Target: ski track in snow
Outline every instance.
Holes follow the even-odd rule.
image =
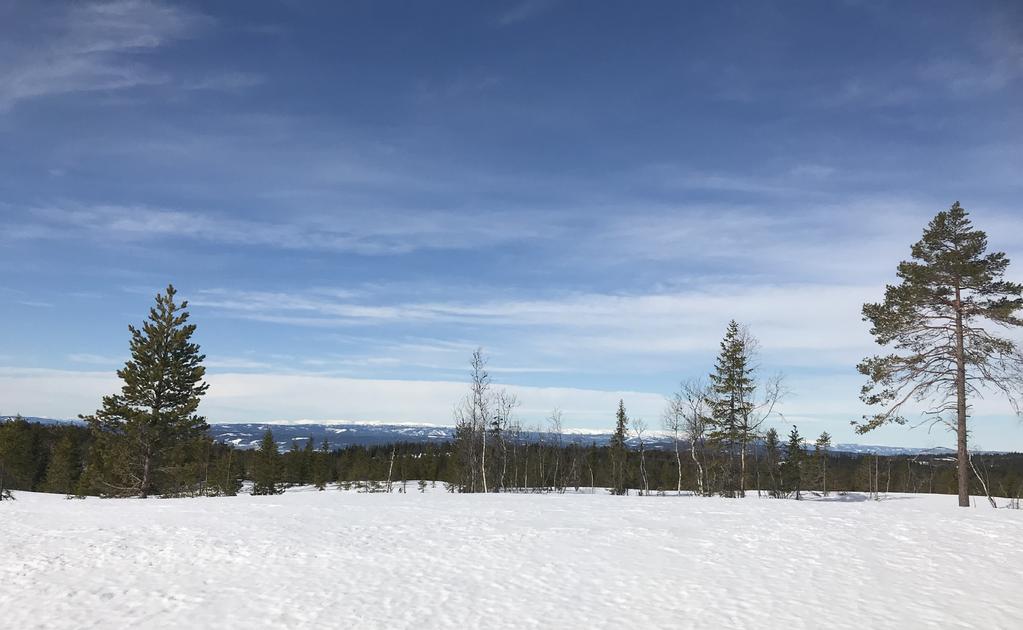
[[[953,496],[895,495],[877,503],[852,495],[842,500],[783,500],[589,495],[452,495],[437,489],[421,494],[409,483],[409,494],[295,491],[280,496],[133,500],[65,500],[60,496],[19,492],[16,501],[0,503],[0,627],[5,628],[519,628],[542,627],[571,628],[1023,628],[1022,511],[956,508]]]

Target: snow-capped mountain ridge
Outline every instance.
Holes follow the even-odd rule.
[[[312,439],[317,447],[326,439],[331,449],[356,445],[363,446],[383,445],[398,442],[445,442],[454,439],[454,427],[424,423],[370,421],[325,423],[308,421],[284,423],[210,423],[210,434],[215,440],[232,444],[240,448],[255,448],[267,430],[272,430],[276,441],[286,449],[293,442]],[[884,456],[907,455],[941,455],[954,454],[955,450],[944,447],[900,447],[843,443],[832,446],[831,451],[860,455],[875,454]],[[587,429],[566,429],[560,438],[563,444],[606,446],[611,437],[611,430]],[[646,448],[656,450],[673,449],[672,436],[664,431],[650,431],[643,436]],[[556,440],[556,436],[541,431],[530,430],[521,432],[522,439],[530,442]],[[81,424],[81,420],[23,417],[26,421],[48,424]],[[631,435],[627,443],[635,449],[639,446],[639,440]],[[0,416],[0,422],[13,420],[15,416]]]

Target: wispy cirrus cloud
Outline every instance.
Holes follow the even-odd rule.
[[[5,222],[3,239],[31,239],[95,238],[120,242],[137,242],[168,238],[182,238],[205,242],[249,246],[270,246],[284,249],[345,252],[367,255],[396,255],[423,249],[477,249],[517,240],[545,239],[553,237],[552,228],[522,220],[511,214],[491,213],[468,216],[440,211],[343,211],[292,217],[288,221],[226,217],[211,213],[160,209],[143,206],[84,206],[72,204],[67,207],[54,206],[33,208]]]
[[[209,74],[204,71],[197,77],[177,76],[153,60],[153,53],[182,41],[197,37],[210,30],[215,22],[210,16],[180,4],[153,0],[101,0],[63,4],[39,4],[32,7],[24,6],[25,14],[0,26],[0,34],[4,41],[0,48],[0,112],[30,99],[66,94],[110,91],[175,84],[185,90],[232,91],[253,87],[266,80],[262,74],[232,70]],[[20,22],[32,25],[23,31],[12,30]]]
[[[414,421],[447,424],[452,423],[452,406],[465,392],[465,383],[451,380],[362,379],[304,373],[268,373],[264,374],[218,373],[206,377],[211,386],[199,410],[214,422],[257,422],[283,420],[280,400],[290,400],[286,418],[304,418],[314,421]],[[113,372],[79,372],[62,370],[0,367],[0,400],[17,402],[20,407],[0,409],[4,414],[27,410],[57,418],[70,418],[82,413],[89,413],[99,405],[102,397],[119,387]],[[602,426],[601,418],[610,417],[619,398],[626,398],[635,414],[657,417],[663,408],[664,397],[653,393],[560,387],[549,388],[509,386],[524,404],[517,411],[526,422],[539,422],[555,407],[562,409],[567,418],[592,426]],[[54,400],[53,391],[62,391],[59,402]]]
[[[914,66],[898,70],[880,69],[875,73],[845,77],[836,87],[808,102],[827,107],[840,107],[898,108],[924,100],[937,98],[972,99],[988,97],[994,93],[1008,89],[1023,79],[1023,37],[1002,25],[995,25],[976,33],[979,44],[948,50]]]
[[[218,371],[233,370],[268,370],[274,367],[273,363],[248,357],[216,356],[209,356],[203,363],[205,367]],[[70,363],[82,365],[113,367],[120,367],[128,359],[127,355],[107,355],[82,352],[68,354],[66,358]]]
[[[0,108],[6,108],[26,99],[69,93],[120,89],[166,83],[171,79],[165,72],[147,63],[141,54],[190,36],[209,22],[206,18],[181,6],[141,0],[117,0],[112,2],[89,2],[58,6],[39,6],[35,8],[45,15],[36,22],[39,31],[24,35],[1,27],[6,42],[0,49],[6,51],[0,58]]]
[[[114,355],[103,355],[92,353],[71,353],[66,357],[69,362],[77,364],[107,366],[113,366],[123,364],[127,357]]]
[[[233,71],[208,75],[197,79],[187,80],[182,83],[182,88],[188,90],[225,91],[236,91],[261,85],[267,79],[260,73]]]
[[[559,372],[568,362],[578,367],[595,356],[673,356],[711,351],[730,317],[750,324],[777,358],[810,352],[814,363],[857,355],[870,344],[858,316],[860,304],[876,295],[878,287],[809,285],[724,285],[696,290],[646,294],[571,294],[549,299],[492,299],[481,295],[477,301],[374,302],[330,299],[308,293],[258,292],[219,290],[201,292],[191,298],[195,308],[224,316],[315,328],[378,327],[436,325],[470,326],[482,336],[473,343],[436,348],[422,344],[429,353],[466,353],[476,344],[504,346],[500,339],[515,335],[515,354],[528,357],[547,356]],[[414,353],[421,348],[414,343],[391,348]]]
[[[459,380],[414,380],[357,378],[311,373],[272,372],[259,374],[227,372],[211,374],[207,379],[211,387],[198,410],[212,422],[294,422],[299,418],[312,422],[369,421],[452,423],[452,404],[465,394],[467,384]],[[99,407],[102,396],[117,390],[119,382],[112,371],[78,371],[0,366],[0,414],[27,413],[57,418],[71,418]],[[560,409],[571,427],[609,430],[619,398],[624,400],[631,417],[645,418],[655,426],[665,408],[665,397],[659,393],[632,390],[520,386],[513,385],[504,387],[522,402],[516,414],[526,425],[541,424],[553,408]],[[771,421],[779,426],[793,420],[814,425],[824,419],[849,419],[849,409],[841,400],[847,385],[830,379],[815,382],[822,390],[822,398],[786,400],[784,418]],[[1005,445],[998,437],[1015,420],[998,419],[1003,412],[997,399],[976,400],[974,415],[986,421],[977,423],[975,441],[986,446]],[[873,439],[891,445],[947,445],[955,439],[944,433],[909,432],[897,427],[880,430]],[[842,441],[853,439],[852,432],[844,420],[828,430]],[[61,397],[53,397],[53,391],[61,391]]]
[[[510,8],[499,14],[496,21],[498,25],[503,27],[515,25],[533,19],[546,13],[554,8],[557,4],[559,0],[517,0]]]

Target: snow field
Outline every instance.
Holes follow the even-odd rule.
[[[536,628],[1023,628],[1023,547],[1023,511],[957,508],[951,496],[895,495],[877,503],[856,495],[807,501],[678,497],[614,497],[603,494],[527,495],[455,495],[434,488],[421,495],[410,482],[408,494],[294,491],[279,496],[132,500],[66,500],[61,496],[19,492],[16,501],[0,503],[0,628]]]

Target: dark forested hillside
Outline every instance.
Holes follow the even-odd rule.
[[[410,442],[333,448],[302,439],[283,444],[275,474],[280,487],[306,484],[356,486],[365,490],[382,489],[388,482],[413,492],[415,485],[401,485],[410,480],[447,484],[456,490],[460,473],[453,443]],[[41,423],[19,419],[0,423],[0,485],[7,489],[95,495],[105,493],[90,477],[86,463],[91,445],[89,430],[81,425]],[[955,460],[946,455],[880,456],[843,453],[816,454],[808,449],[799,464],[798,483],[802,492],[896,492],[955,493],[957,484]],[[507,443],[502,454],[495,445],[492,491],[550,492],[589,487],[609,487],[613,484],[611,449],[604,445],[534,441]],[[200,494],[235,494],[245,481],[253,479],[260,450],[242,449],[207,439],[204,463],[195,469]],[[994,495],[1014,497],[1023,492],[1023,454],[987,454],[974,456],[975,467]],[[758,448],[748,473],[747,487],[754,493],[788,497],[794,490],[791,465],[787,470],[784,458],[774,461]],[[679,465],[672,450],[646,450],[642,460],[650,493],[675,492]],[[638,451],[631,448],[624,464],[625,486],[643,488]],[[708,489],[712,491],[724,465],[709,449],[702,453]],[[683,490],[695,489],[696,466],[684,457],[682,461]],[[976,475],[970,492],[985,494]]]

